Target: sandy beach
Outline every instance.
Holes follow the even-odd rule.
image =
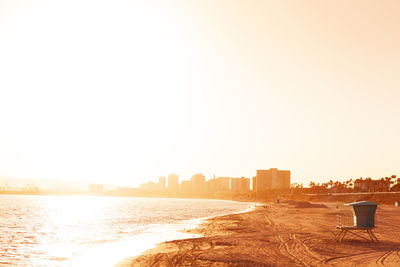
[[[335,242],[334,237],[336,221],[336,215],[340,213],[350,213],[349,207],[334,203],[324,203],[314,204],[306,202],[284,201],[280,204],[267,203],[266,207],[260,206],[249,212],[216,217],[207,220],[196,229],[190,230],[190,233],[203,235],[203,237],[165,242],[137,257],[127,259],[117,266],[373,266],[377,265],[400,266],[400,258],[399,254],[400,246],[400,216],[398,207],[386,205],[381,205],[377,208],[375,233],[380,242],[373,243],[348,234],[342,243]]]

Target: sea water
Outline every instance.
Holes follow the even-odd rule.
[[[242,211],[250,207],[250,203],[203,199],[146,198],[112,197],[76,196],[32,196],[0,195],[0,266],[6,265],[15,266],[111,266],[126,257],[136,255],[152,247],[157,243],[168,240],[193,237],[191,234],[177,232],[177,230],[193,228],[197,223],[194,219]]]

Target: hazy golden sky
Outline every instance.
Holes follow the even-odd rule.
[[[400,1],[129,1],[125,0],[101,1],[0,0],[0,176],[56,178],[133,185],[174,172],[186,179],[199,171],[208,176],[254,176],[257,169],[274,167],[291,170],[293,182],[322,181],[329,178],[340,179],[363,176],[380,177],[400,173]]]

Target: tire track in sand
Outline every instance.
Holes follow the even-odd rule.
[[[332,262],[334,265],[336,261],[343,262],[347,262],[351,259],[352,262],[358,265],[363,265],[363,266],[367,265],[388,266],[399,266],[400,258],[397,251],[391,250],[387,251],[371,251],[354,254],[340,256],[331,258],[324,261],[325,263]]]

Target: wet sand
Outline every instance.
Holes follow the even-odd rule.
[[[342,243],[335,242],[334,237],[337,213],[350,213],[349,207],[341,205],[336,210],[336,203],[314,204],[288,201],[281,204],[266,203],[267,208],[259,207],[249,212],[222,216],[209,219],[198,228],[188,232],[195,234],[200,234],[204,237],[165,242],[137,257],[128,259],[117,266],[374,266],[378,265],[395,266],[400,266],[400,207],[381,205],[377,208],[375,233],[380,242],[376,243],[368,242],[355,236],[347,235]]]

